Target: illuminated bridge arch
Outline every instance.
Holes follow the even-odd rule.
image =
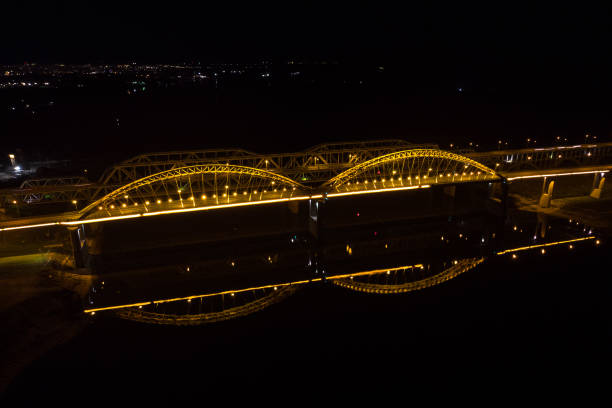
[[[438,273],[432,274],[431,269],[422,265],[394,268],[374,274],[366,274],[349,278],[338,279],[332,281],[335,285],[355,291],[378,294],[394,294],[405,293],[422,289],[440,284],[474,268],[479,264],[484,261],[484,258],[469,258],[451,262],[451,266]]]
[[[210,296],[198,296],[187,299],[153,303],[149,305],[118,310],[115,314],[121,318],[143,323],[180,326],[193,325],[199,325],[229,320],[252,314],[260,311],[287,298],[298,290],[297,286],[288,285],[281,287],[270,287],[258,290],[244,291],[238,291],[234,293],[223,293]]]
[[[487,167],[478,162],[463,156],[449,152],[435,149],[411,149],[387,154],[356,165],[331,179],[323,185],[337,190],[384,189],[388,188],[440,184],[451,184],[498,179],[502,178],[494,170]]]
[[[212,208],[224,206],[236,206],[259,202],[287,201],[309,190],[310,189],[293,180],[266,170],[236,165],[216,164],[200,164],[163,171],[132,182],[115,190],[81,210],[81,219],[103,216],[134,216],[157,212]]]

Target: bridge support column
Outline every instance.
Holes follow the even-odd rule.
[[[554,186],[554,180],[549,180],[545,176],[543,182],[542,193],[539,202],[539,206],[542,208],[546,208],[550,207],[550,203],[552,198],[552,194]]]
[[[321,233],[322,217],[324,214],[324,208],[326,200],[326,196],[323,200],[308,200],[308,228],[310,235],[309,261],[308,265],[314,275],[325,279],[325,271],[323,258],[324,256],[321,249],[321,242],[322,238]]]
[[[443,193],[447,195],[454,198],[456,193],[456,185],[450,185],[452,186],[447,186],[443,187]]]
[[[603,188],[605,181],[605,177],[602,175],[605,173],[595,173],[592,188],[590,195],[590,197],[597,199],[600,199]]]
[[[445,186],[441,189],[444,195],[445,202],[448,203],[446,207],[446,212],[447,210],[449,214],[455,215],[456,190],[456,186],[454,185],[450,185],[452,186]]]
[[[501,195],[502,217],[502,222],[506,222],[505,221],[507,217],[508,207],[508,192],[509,188],[507,179],[503,178],[501,182]]]
[[[80,227],[68,227],[68,230],[70,238],[73,258],[74,260],[74,265],[75,269],[83,268],[85,266],[83,254],[82,249],[81,238],[80,234],[83,229],[79,226]]]
[[[506,178],[502,178],[502,182],[498,184],[501,191],[500,206],[495,206],[494,214],[496,215],[495,229],[495,233],[493,233],[493,244],[490,249],[496,252],[503,250],[506,233],[506,223],[508,208],[508,194],[509,186]],[[498,212],[497,207],[502,210]],[[497,182],[493,185],[496,186]]]
[[[312,199],[308,201],[309,210],[308,227],[310,234],[315,240],[319,240],[320,236],[320,228],[321,218],[323,207],[325,200],[312,200]]]

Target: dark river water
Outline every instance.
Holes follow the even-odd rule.
[[[605,235],[589,226],[560,219],[538,217],[532,213],[516,213],[503,225],[490,215],[469,215],[422,221],[376,223],[355,228],[337,228],[324,231],[318,244],[302,232],[280,233],[259,239],[216,244],[191,242],[166,248],[132,251],[129,262],[109,246],[109,255],[101,260],[114,271],[101,273],[85,301],[84,309],[179,297],[183,299],[144,307],[150,313],[184,315],[224,310],[253,299],[242,299],[240,289],[305,280],[313,281],[294,285],[295,291],[259,311],[203,324],[183,326],[147,323],[118,317],[115,310],[98,311],[81,332],[34,362],[14,380],[5,395],[14,405],[32,406],[37,401],[54,401],[82,406],[102,402],[114,404],[199,401],[205,403],[218,396],[228,403],[316,400],[329,393],[351,399],[371,393],[382,399],[426,393],[441,397],[440,390],[465,393],[496,393],[511,385],[520,393],[533,389],[541,392],[548,381],[565,384],[578,374],[595,387],[601,377],[595,374],[609,356],[610,247]],[[369,284],[400,285],[437,275],[465,258],[483,259],[479,264],[439,284],[395,294],[368,293],[336,284],[338,275],[355,274],[354,281]],[[217,293],[236,290],[236,296],[226,294],[188,300],[184,297]],[[403,269],[401,275],[394,267],[423,264],[423,270]],[[552,245],[498,254],[502,251],[548,243]],[[380,270],[363,278],[357,273]],[[596,237],[568,243],[553,243],[589,237]]]

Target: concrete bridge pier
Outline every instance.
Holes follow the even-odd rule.
[[[81,269],[80,273],[93,274],[92,265],[94,256],[91,255],[100,252],[98,238],[102,226],[95,226],[89,231],[84,224],[79,224],[81,225],[67,227],[71,244],[72,256],[74,260],[74,269],[78,270]],[[88,231],[86,235],[86,230]]]
[[[539,203],[539,207],[546,208],[550,207],[550,203],[552,198],[552,194],[554,186],[554,180],[551,180],[544,176],[542,188],[542,193],[540,197]]]
[[[70,226],[67,228],[68,230],[71,244],[72,254],[74,261],[74,265],[75,269],[85,268],[84,258],[83,254],[85,243],[85,232],[84,225],[80,225],[78,226]]]
[[[308,200],[308,229],[310,237],[309,254],[309,268],[314,276],[325,278],[325,269],[323,266],[323,252],[321,248],[321,229],[322,217],[324,213],[326,198],[318,200]]]
[[[286,208],[289,210],[285,212],[286,218],[286,223],[288,227],[292,230],[299,230],[303,228],[305,224],[304,221],[304,209],[300,207],[300,203],[303,207],[304,202],[303,204],[298,201],[289,201]]]
[[[508,182],[506,178],[503,178],[501,182],[501,192],[502,192],[501,196],[502,218],[502,223],[503,221],[504,223],[507,218],[508,208],[508,195],[509,187]]]
[[[495,232],[493,235],[493,245],[491,245],[490,250],[494,253],[502,250],[505,248],[506,228],[506,224],[508,208],[508,192],[509,186],[507,180],[504,178],[500,184],[499,182],[500,198],[500,203],[501,211],[495,211]]]
[[[321,200],[314,200],[310,199],[308,202],[309,213],[308,218],[308,229],[311,237],[318,241],[320,238],[320,229],[321,219],[325,202],[325,199]]]
[[[602,175],[605,173],[595,173],[592,188],[591,190],[590,197],[600,200],[605,181],[605,177]]]

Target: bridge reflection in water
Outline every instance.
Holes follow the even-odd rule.
[[[192,232],[182,240],[178,231],[164,246],[152,239],[145,230],[140,244],[126,252],[124,245],[133,234],[131,224],[113,223],[113,230],[104,231],[106,243],[96,258],[99,278],[92,288],[84,311],[96,317],[110,313],[122,318],[145,323],[172,325],[196,325],[217,322],[249,315],[286,299],[299,290],[307,289],[313,285],[334,285],[350,291],[363,292],[372,295],[394,295],[420,290],[441,284],[473,269],[492,258],[502,257],[513,263],[525,253],[540,255],[559,247],[569,251],[576,245],[598,245],[599,241],[591,229],[581,229],[541,218],[536,222],[503,223],[503,218],[484,210],[466,213],[458,212],[418,219],[394,216],[392,207],[389,216],[355,217],[352,200],[343,210],[353,214],[352,221],[330,222],[320,230],[319,236],[315,237],[302,225],[273,230],[260,237],[249,237],[247,233],[225,241],[207,239],[207,229],[192,228],[200,223],[211,226],[210,219],[198,220],[201,214],[178,222],[177,229]]]

